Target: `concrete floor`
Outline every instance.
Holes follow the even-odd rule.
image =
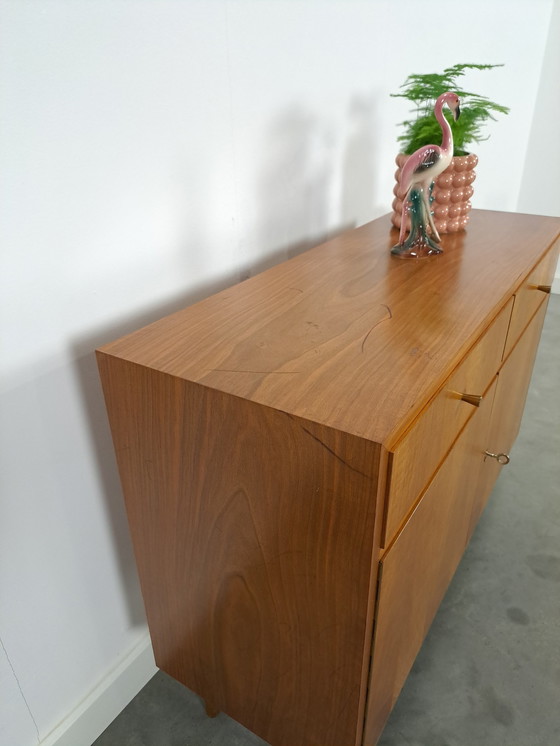
[[[379,742],[379,746],[560,746],[560,295],[551,298],[525,414],[510,465],[504,470]],[[99,738],[93,746],[264,746],[264,742],[221,713],[216,719],[207,719],[200,699],[160,671]]]

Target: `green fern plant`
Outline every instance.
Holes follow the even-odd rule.
[[[486,97],[461,89],[457,81],[469,70],[488,70],[503,65],[481,64],[458,64],[444,69],[443,73],[417,74],[409,75],[402,86],[403,92],[390,95],[409,100],[414,106],[411,113],[415,114],[415,118],[399,123],[405,128],[404,133],[397,138],[403,153],[411,154],[421,147],[428,144],[439,144],[441,140],[441,129],[433,113],[433,107],[436,100],[441,94],[450,91],[457,93],[461,102],[461,116],[455,123],[450,112],[444,108],[444,113],[452,128],[454,143],[454,156],[468,155],[470,144],[488,139],[482,133],[484,125],[490,120],[496,120],[495,114],[509,114],[509,108],[491,101]]]

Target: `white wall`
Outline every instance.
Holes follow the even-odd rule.
[[[2,386],[0,569],[0,744],[24,746],[42,741],[145,636],[145,623],[93,354],[97,345],[258,270],[347,225],[361,223],[388,211],[392,200],[396,123],[406,116],[406,103],[390,97],[410,71],[433,71],[461,61],[505,62],[504,69],[471,75],[464,83],[513,108],[511,115],[492,125],[491,139],[481,145],[474,206],[508,210],[517,208],[552,7],[552,0],[472,0],[468,6],[437,0],[428,7],[413,0],[360,2],[132,0],[17,0],[0,2],[0,163]],[[557,120],[542,125],[554,137]],[[535,182],[539,172],[524,171]]]
[[[560,121],[560,0],[554,0],[547,41],[529,141],[526,154],[517,210],[522,212],[560,216],[560,141],[550,124]],[[553,291],[560,293],[560,262],[557,268]]]

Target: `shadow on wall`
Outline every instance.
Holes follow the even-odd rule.
[[[242,258],[242,278],[252,276],[273,265],[297,255],[332,236],[332,232],[328,230],[334,167],[333,162],[334,143],[330,132],[309,112],[300,106],[293,105],[277,116],[270,124],[265,134],[263,148],[262,167],[255,186],[255,198],[257,209],[254,255]]]
[[[145,623],[145,615],[131,543],[119,478],[95,355],[95,349],[118,338],[234,284],[239,280],[236,272],[234,276],[224,277],[185,293],[164,304],[150,308],[92,332],[74,341],[71,346],[75,372],[79,385],[104,496],[107,516],[113,536],[113,544],[118,561],[124,598],[127,604],[130,623],[134,626]]]
[[[348,117],[348,139],[342,151],[342,163],[337,163],[339,152],[335,145],[335,134],[315,116],[300,106],[293,105],[275,118],[271,123],[266,134],[262,161],[263,167],[257,180],[255,200],[257,205],[256,256],[244,258],[241,279],[253,276],[267,268],[294,256],[374,217],[374,189],[376,164],[374,132],[375,122],[373,96],[369,98],[356,96],[349,104]],[[337,217],[336,227],[332,229],[333,217]]]
[[[255,245],[240,258],[241,269],[193,289],[161,305],[147,309],[92,332],[74,341],[71,346],[75,369],[88,422],[120,570],[122,586],[132,625],[144,623],[145,619],[119,479],[94,352],[96,348],[275,265],[373,218],[375,155],[373,98],[356,97],[350,103],[348,113],[348,139],[342,151],[336,149],[334,134],[311,113],[298,106],[292,106],[273,120],[266,134],[261,170],[256,187],[257,216],[255,230]],[[188,275],[196,274],[213,261],[210,245],[202,251],[207,241],[198,222],[205,206],[189,204],[188,250],[183,246],[180,254]],[[332,223],[338,209],[339,217],[336,227],[328,227]]]
[[[343,224],[360,225],[374,218],[374,186],[376,169],[375,144],[374,136],[375,126],[375,118],[374,97],[365,97],[355,96],[350,103],[348,113],[348,123],[349,133],[343,157],[341,193],[341,220]]]

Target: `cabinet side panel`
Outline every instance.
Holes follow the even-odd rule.
[[[160,667],[206,699],[211,708],[221,709],[275,746],[354,746],[360,727],[359,708],[365,694],[364,649],[371,644],[370,581],[380,449],[375,444],[100,353],[101,372],[156,660]]]

